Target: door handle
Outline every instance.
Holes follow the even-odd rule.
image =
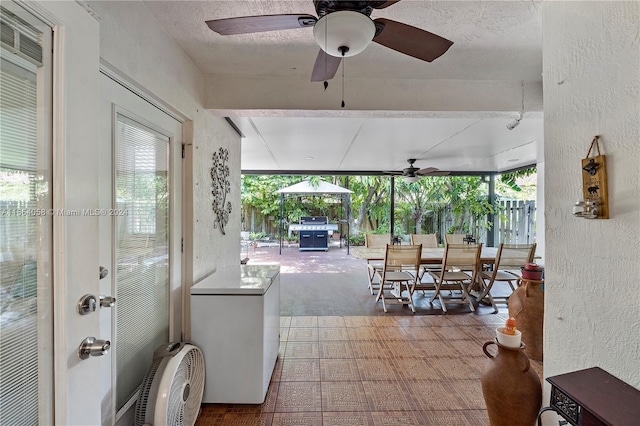
[[[110,348],[110,341],[106,340],[99,340],[94,337],[88,337],[83,340],[79,348],[79,357],[84,360],[89,358],[91,356],[100,356],[104,355],[109,352]]]
[[[80,315],[87,315],[95,311],[97,307],[97,301],[95,296],[91,294],[85,294],[79,301],[77,307],[78,307],[78,311]]]
[[[101,295],[99,296],[100,302],[100,307],[103,308],[109,308],[114,306],[116,302],[116,298],[111,296],[107,296]]]

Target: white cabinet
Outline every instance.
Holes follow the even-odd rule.
[[[205,383],[203,403],[234,403],[259,404],[264,401],[279,350],[280,271],[278,265],[239,265],[220,270],[191,287],[191,342],[202,350],[205,361]]]

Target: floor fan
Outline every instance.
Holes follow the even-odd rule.
[[[135,425],[193,426],[199,413],[204,389],[205,375],[204,359],[201,350],[193,345],[182,342],[174,342],[159,347],[154,353],[153,362],[143,380],[135,412]]]

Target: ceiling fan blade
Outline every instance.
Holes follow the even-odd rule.
[[[453,42],[442,37],[424,30],[399,22],[383,18],[374,19],[377,28],[383,26],[382,30],[372,40],[389,48],[424,61],[431,62],[441,56],[449,49]]]
[[[434,172],[439,171],[439,169],[434,167],[428,167],[416,171],[415,174],[419,175],[423,175],[430,174]]]
[[[423,174],[419,174],[422,176],[447,176],[451,174],[451,172],[449,171],[436,170],[436,171],[431,172]]]
[[[382,172],[386,175],[400,175],[400,176],[404,174],[402,171],[384,171]]]
[[[227,35],[253,33],[280,30],[294,29],[314,26],[317,18],[311,15],[305,14],[282,14],[280,15],[270,15],[252,16],[229,18],[205,21],[210,29],[222,35]]]
[[[381,2],[382,4],[371,6],[375,9],[383,9],[392,5],[400,1],[401,0],[396,0],[392,1],[387,1]]]
[[[338,69],[341,62],[342,58],[333,56],[328,54],[321,49],[320,49],[316,59],[312,73],[311,80],[312,82],[317,81],[324,81],[332,79],[335,75]]]

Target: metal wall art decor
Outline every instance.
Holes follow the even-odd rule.
[[[225,227],[228,222],[232,210],[232,206],[231,202],[226,200],[226,196],[230,193],[229,170],[228,162],[229,156],[229,150],[221,148],[218,151],[213,153],[213,166],[211,170],[213,200],[212,205],[215,215],[214,228],[220,228],[221,233],[225,236]]]
[[[574,214],[587,218],[609,219],[606,168],[605,156],[600,153],[599,136],[595,136],[592,141],[589,149],[586,158],[582,159],[583,199],[576,203],[576,207],[580,203],[583,208],[583,212],[578,214],[574,210]]]

